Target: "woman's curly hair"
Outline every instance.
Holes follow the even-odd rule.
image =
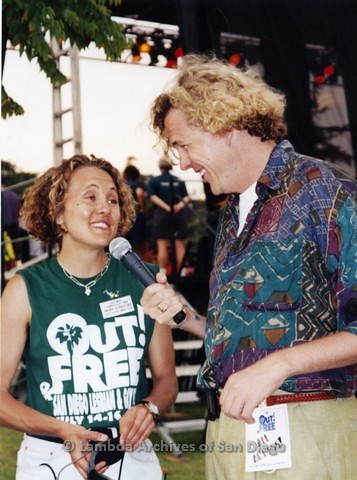
[[[273,139],[278,143],[286,136],[287,128],[284,118],[286,105],[285,96],[265,83],[254,71],[243,71],[223,60],[219,60],[214,56],[190,54],[183,57],[183,63],[173,86],[166,92],[157,97],[152,107],[151,112],[152,127],[167,151],[169,147],[165,131],[164,119],[171,108],[179,109],[184,115],[189,124],[202,129],[215,135],[222,135],[234,129],[246,130],[250,135],[260,137],[262,141]]]
[[[110,163],[102,158],[98,158],[93,155],[89,157],[85,155],[79,154],[61,162],[59,166],[51,168],[38,178],[33,186],[25,191],[23,205],[21,211],[21,217],[24,221],[27,231],[47,245],[61,244],[63,232],[61,226],[57,224],[57,220],[64,210],[65,201],[69,185],[73,172],[82,167],[95,167],[103,170],[109,174],[113,180],[118,194],[120,213],[120,219],[116,236],[125,235],[132,225],[135,218],[135,206],[130,187],[126,183],[117,169]]]

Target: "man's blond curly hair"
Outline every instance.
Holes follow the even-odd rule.
[[[156,98],[151,109],[151,117],[153,129],[163,143],[167,154],[168,146],[164,123],[165,118],[170,109],[174,108],[182,112],[190,125],[197,127],[215,135],[222,135],[234,129],[245,130],[251,135],[260,137],[262,141],[273,139],[277,144],[286,136],[287,128],[284,118],[286,104],[284,95],[266,84],[257,74],[250,70],[244,72],[225,61],[220,60],[213,56],[191,54],[183,57],[183,63],[179,70],[173,86]]]
[[[135,206],[130,187],[126,183],[117,169],[110,163],[102,158],[98,158],[93,155],[89,157],[85,155],[75,155],[70,158],[62,161],[59,166],[51,168],[38,178],[33,186],[26,190],[24,197],[24,202],[21,211],[21,217],[24,221],[27,231],[46,245],[50,245],[61,244],[63,232],[61,226],[57,224],[57,220],[64,210],[65,200],[72,174],[81,167],[95,167],[103,170],[109,174],[113,180],[119,198],[120,218],[119,224],[117,232],[117,236],[125,235],[132,225],[135,217]]]

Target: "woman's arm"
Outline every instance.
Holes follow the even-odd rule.
[[[146,399],[150,400],[158,406],[160,413],[165,411],[175,402],[178,392],[178,384],[175,369],[175,356],[171,329],[168,326],[155,323],[153,336],[149,346],[148,357],[149,365],[152,377],[153,387],[150,393]]]
[[[59,437],[65,440],[70,440],[75,448],[71,453],[72,461],[83,455],[81,448],[87,445],[88,440],[101,441],[108,440],[105,435],[85,429],[84,427],[63,422],[36,410],[15,399],[10,392],[11,384],[22,356],[27,338],[31,315],[31,309],[24,280],[19,275],[15,275],[7,284],[2,296],[1,337],[1,357],[0,365],[1,371],[0,408],[0,424],[4,426],[30,434],[42,434]],[[83,477],[87,477],[88,458],[83,458],[74,464]],[[102,473],[106,470],[103,464],[98,465],[98,470]]]
[[[150,370],[152,375],[153,386],[149,395],[144,399],[150,401],[158,406],[160,413],[162,413],[172,405],[177,397],[178,389],[177,379],[175,371],[175,361],[173,343],[171,331],[169,327],[155,323],[154,331],[149,345],[148,356]],[[143,405],[139,404],[130,408],[123,416],[120,420],[120,442],[135,449],[150,435],[155,426],[153,417],[149,410]]]
[[[58,421],[32,409],[13,398],[10,393],[11,383],[22,356],[27,338],[31,314],[31,310],[28,299],[26,287],[22,277],[17,275],[7,284],[2,296],[1,341],[1,391],[0,414],[0,421],[2,425],[18,430],[29,433],[44,433],[57,436],[58,432]]]

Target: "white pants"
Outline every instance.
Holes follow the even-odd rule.
[[[71,464],[72,460],[70,455],[63,445],[25,435],[20,447],[17,458],[17,463],[16,480],[84,480],[75,466]],[[162,480],[162,470],[160,466],[159,461],[154,451],[150,440],[146,440],[139,449],[134,452],[126,452],[123,459],[123,465],[121,473],[121,480],[143,479],[148,480]],[[118,480],[121,461],[109,466],[103,477],[112,480]],[[63,469],[66,465],[70,465],[64,469]]]

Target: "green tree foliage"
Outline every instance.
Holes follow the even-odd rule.
[[[93,41],[98,48],[103,48],[107,59],[111,61],[116,60],[124,49],[128,48],[128,41],[125,36],[121,25],[113,21],[110,15],[110,6],[120,5],[122,0],[3,0],[3,37],[2,51],[4,60],[6,49],[6,43],[9,39],[11,44],[19,48],[20,56],[24,53],[30,61],[36,58],[41,69],[53,84],[64,84],[68,80],[58,69],[49,42],[53,38],[60,43],[68,40],[71,45],[76,44],[79,49],[84,49]],[[22,107],[9,97],[4,88],[2,88],[2,117],[5,118],[12,115],[18,115],[23,113]]]

